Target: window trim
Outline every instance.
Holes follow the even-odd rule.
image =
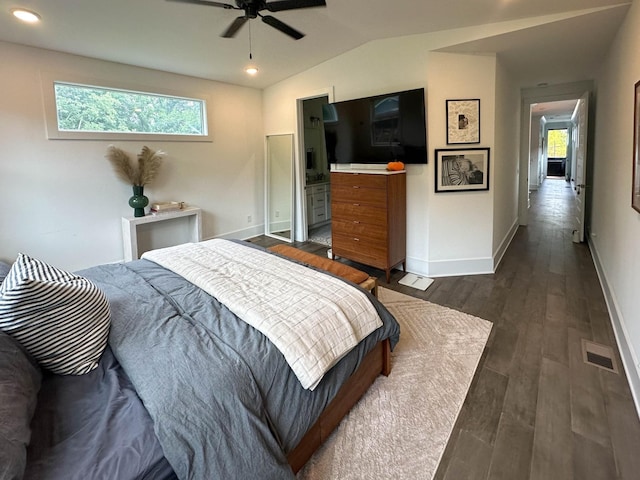
[[[92,78],[76,75],[52,72],[41,72],[41,81],[44,107],[46,135],[49,140],[99,140],[122,141],[155,141],[178,142],[212,142],[211,123],[210,95],[189,91],[179,91],[133,84],[123,82]],[[166,96],[204,101],[204,107],[205,135],[199,135],[144,133],[110,132],[83,132],[59,130],[58,125],[57,109],[55,91],[55,83],[64,83],[97,88],[122,90],[145,94]]]

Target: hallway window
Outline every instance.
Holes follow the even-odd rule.
[[[565,127],[564,129],[549,129],[547,135],[547,176],[565,176],[566,170],[566,161],[568,145],[568,131]]]
[[[563,159],[567,157],[568,138],[568,131],[565,127],[565,129],[554,129],[548,131],[548,138],[547,155],[549,159],[554,158],[563,158]]]

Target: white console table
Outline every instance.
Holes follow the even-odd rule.
[[[191,241],[198,242],[202,240],[202,228],[201,209],[196,207],[186,207],[183,209],[154,215],[150,214],[143,217],[122,217],[122,229],[123,237],[124,257],[125,261],[131,261],[139,258],[137,227],[140,225],[158,222],[185,217],[189,217],[189,225]]]

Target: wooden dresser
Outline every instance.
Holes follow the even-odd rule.
[[[332,250],[333,258],[337,256],[385,270],[387,283],[389,283],[391,269],[400,264],[406,272],[406,172],[394,172],[381,171],[372,173],[354,172],[331,172]]]

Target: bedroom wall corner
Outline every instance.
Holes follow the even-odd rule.
[[[0,49],[2,97],[0,101],[0,143],[4,147],[0,162],[0,193],[5,207],[0,219],[0,259],[11,264],[19,252],[30,254],[61,268],[75,270],[99,264],[122,261],[124,257],[122,243],[121,216],[132,216],[132,210],[128,205],[132,187],[117,179],[104,157],[108,144],[114,144],[135,156],[144,145],[167,152],[159,175],[144,191],[151,201],[178,200],[199,206],[203,211],[203,237],[210,238],[237,232],[241,235],[262,225],[264,214],[264,150],[262,116],[262,92],[258,90],[35,48],[1,42]],[[41,78],[42,70],[80,75],[115,81],[126,78],[128,83],[150,88],[207,93],[211,100],[213,142],[198,142],[47,140],[45,133]]]

